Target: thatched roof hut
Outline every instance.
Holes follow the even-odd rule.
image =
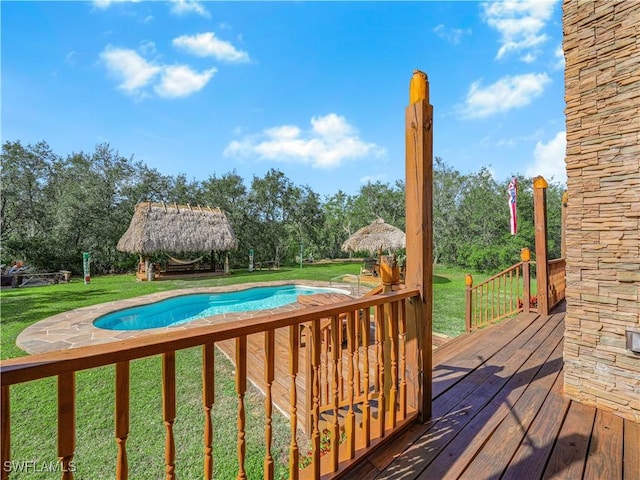
[[[229,222],[224,212],[218,208],[184,205],[145,202],[137,205],[128,229],[117,244],[117,250],[125,252],[146,255],[156,252],[177,252],[220,251],[236,249],[238,245],[237,239]]]
[[[379,218],[370,224],[362,228],[353,234],[342,244],[342,251],[367,251],[373,254],[381,250],[397,250],[406,246],[406,236],[403,231],[392,225],[385,223],[383,219]]]

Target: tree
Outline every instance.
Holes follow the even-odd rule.
[[[370,182],[360,188],[358,195],[354,198],[352,208],[351,217],[351,221],[354,228],[356,230],[372,222],[377,218],[383,218],[387,224],[393,225],[402,230],[405,228],[405,186],[403,180],[397,180],[392,187],[379,181],[372,183]]]
[[[328,258],[337,258],[347,255],[340,249],[343,243],[355,230],[352,225],[353,217],[351,213],[353,206],[353,198],[340,189],[337,193],[326,198],[322,206],[324,222],[323,221],[322,232],[321,256]]]
[[[433,229],[434,263],[456,264],[456,260],[458,240],[462,232],[461,224],[455,220],[457,211],[460,207],[466,187],[467,177],[445,163],[441,157],[435,157],[433,176]]]

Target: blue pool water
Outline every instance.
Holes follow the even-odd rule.
[[[283,285],[268,287],[258,287],[240,291],[206,294],[193,294],[174,297],[150,304],[115,311],[97,318],[94,322],[95,327],[112,330],[139,330],[171,326],[188,322],[194,320],[220,314],[276,308],[288,304],[296,302],[298,295],[334,292],[339,291],[346,294],[342,290],[294,285]]]

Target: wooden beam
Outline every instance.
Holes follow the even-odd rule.
[[[547,227],[546,202],[546,191],[548,184],[543,177],[539,176],[534,179],[533,185],[534,189],[534,211],[535,233],[536,267],[537,289],[537,297],[538,313],[542,315],[549,315],[549,303],[548,294],[549,290],[548,279]]]
[[[421,71],[415,70],[410,85],[410,104],[405,111],[406,167],[406,246],[407,252],[405,282],[407,288],[417,288],[420,292],[420,300],[408,302],[407,309],[409,341],[407,346],[409,358],[415,358],[418,364],[408,363],[409,377],[418,387],[413,396],[422,421],[426,421],[431,415],[431,380],[432,360],[431,356],[432,330],[432,288],[433,266],[432,231],[433,143],[433,108],[429,103],[429,88],[427,75]]]

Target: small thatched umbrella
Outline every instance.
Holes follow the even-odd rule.
[[[236,249],[238,245],[238,241],[224,212],[218,208],[184,205],[145,202],[137,205],[128,229],[118,242],[117,249],[124,252],[137,253],[145,257],[156,252],[181,252],[185,251],[196,252],[222,251]]]
[[[342,251],[367,251],[374,254],[383,250],[396,250],[406,246],[406,236],[403,231],[392,225],[385,223],[383,219],[379,218],[378,219],[354,233],[342,244]]]

